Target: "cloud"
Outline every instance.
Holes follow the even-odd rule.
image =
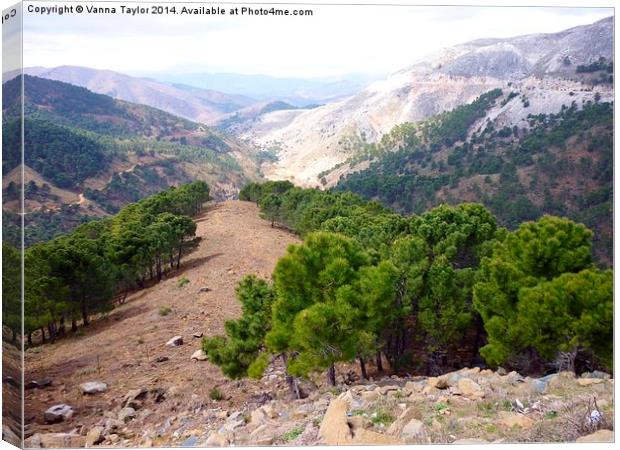
[[[558,31],[575,26],[590,23],[613,14],[613,9],[589,8],[551,8],[359,6],[314,5],[312,17],[235,16],[139,15],[44,15],[26,14],[24,20],[24,64],[45,66],[78,65],[129,73],[188,72],[212,71],[306,77],[331,76],[348,73],[389,73],[407,66],[427,54],[444,47],[483,37],[508,37],[523,34]]]

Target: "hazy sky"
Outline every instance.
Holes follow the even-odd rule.
[[[24,66],[38,66],[79,65],[134,74],[164,72],[190,73],[201,72],[229,72],[301,77],[338,76],[346,73],[386,74],[408,66],[426,54],[444,47],[483,37],[508,37],[522,34],[559,31],[574,26],[590,23],[614,14],[612,9],[469,7],[333,6],[293,6],[297,8],[312,8],[315,14],[310,17],[265,17],[164,15],[97,15],[87,14],[43,15],[26,12],[24,18]],[[234,5],[221,5],[229,10]],[[57,1],[46,5],[62,5]],[[37,7],[47,4],[37,1]]]

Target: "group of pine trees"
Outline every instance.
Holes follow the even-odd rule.
[[[160,281],[165,272],[179,266],[181,258],[195,236],[196,223],[190,218],[198,213],[209,198],[209,189],[206,183],[199,181],[165,191],[124,207],[117,215],[81,225],[71,233],[27,248],[24,253],[24,332],[30,343],[34,332],[39,331],[42,340],[52,340],[65,333],[68,326],[76,332],[79,321],[87,327],[91,314],[108,310],[115,301],[124,301],[130,289],[144,286],[147,281],[154,280]],[[21,331],[21,252],[5,242],[3,246],[3,321],[12,331],[14,340]]]
[[[244,311],[240,319],[226,322],[226,335],[204,339],[203,348],[229,377],[260,376],[274,358],[281,357],[285,363],[290,386],[295,395],[300,395],[297,378],[326,369],[329,383],[336,384],[335,363],[359,361],[362,376],[367,376],[366,363],[371,360],[379,371],[386,361],[394,371],[416,369],[433,375],[445,368],[448,354],[455,358],[460,347],[467,344],[491,366],[503,365],[525,371],[546,370],[557,361],[585,361],[586,365],[611,369],[613,337],[612,272],[596,269],[590,250],[592,233],[584,226],[564,218],[545,216],[536,222],[525,222],[514,232],[498,227],[494,216],[480,204],[442,205],[418,216],[404,217],[352,194],[296,188],[286,181],[247,185],[240,194],[241,199],[258,202],[264,217],[305,237],[303,244],[291,246],[277,264],[270,283],[252,276],[243,279],[236,290]]]

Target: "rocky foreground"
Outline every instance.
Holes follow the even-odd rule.
[[[208,399],[198,399],[190,404],[175,401],[175,391],[139,389],[129,392],[106,411],[98,424],[89,428],[78,425],[68,433],[36,433],[26,440],[26,447],[171,446],[312,445],[450,443],[561,442],[613,442],[613,380],[608,374],[598,371],[577,377],[571,372],[562,372],[541,378],[524,377],[517,373],[466,368],[437,377],[388,377],[371,382],[344,384],[335,388],[308,383],[303,386],[308,395],[305,399],[291,400],[286,393],[283,370],[276,367],[269,370],[260,382],[265,392],[235,411],[227,409],[226,393],[216,393]],[[176,414],[155,425],[148,419],[159,406],[172,401]],[[46,421],[70,421],[72,409],[69,404],[46,412]],[[82,385],[83,396],[96,395],[106,389],[105,385],[92,382]]]

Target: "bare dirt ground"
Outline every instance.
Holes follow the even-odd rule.
[[[247,202],[228,201],[210,206],[197,220],[197,235],[202,238],[198,248],[184,259],[180,268],[158,284],[130,295],[126,302],[75,335],[55,343],[32,348],[26,352],[26,382],[50,378],[53,384],[48,388],[26,390],[25,408],[27,428],[26,437],[37,432],[66,432],[82,427],[88,429],[119,409],[123,398],[129,390],[140,388],[167,390],[166,401],[140,410],[144,417],[136,425],[134,445],[140,445],[141,430],[147,425],[155,427],[165,422],[176,410],[198,407],[210,402],[209,391],[215,387],[224,393],[226,407],[232,407],[261,392],[259,384],[251,382],[236,382],[227,380],[216,366],[210,363],[190,360],[191,355],[200,348],[201,339],[192,337],[195,332],[210,336],[223,333],[225,321],[240,315],[240,305],[235,297],[235,287],[242,277],[251,273],[268,279],[277,261],[285,252],[288,245],[299,241],[297,237],[260,219],[256,205]],[[74,416],[68,421],[52,425],[45,424],[42,413],[49,407],[61,403],[70,404],[75,410]],[[109,385],[106,392],[92,396],[82,396],[78,385],[88,381],[100,381]],[[165,346],[168,340],[177,335],[183,336],[184,345],[173,348]],[[159,308],[171,308],[169,315],[162,316]],[[181,287],[178,281],[186,277],[190,282]],[[202,287],[210,288],[209,292],[199,292]],[[166,361],[156,362],[160,357],[168,357]]]

